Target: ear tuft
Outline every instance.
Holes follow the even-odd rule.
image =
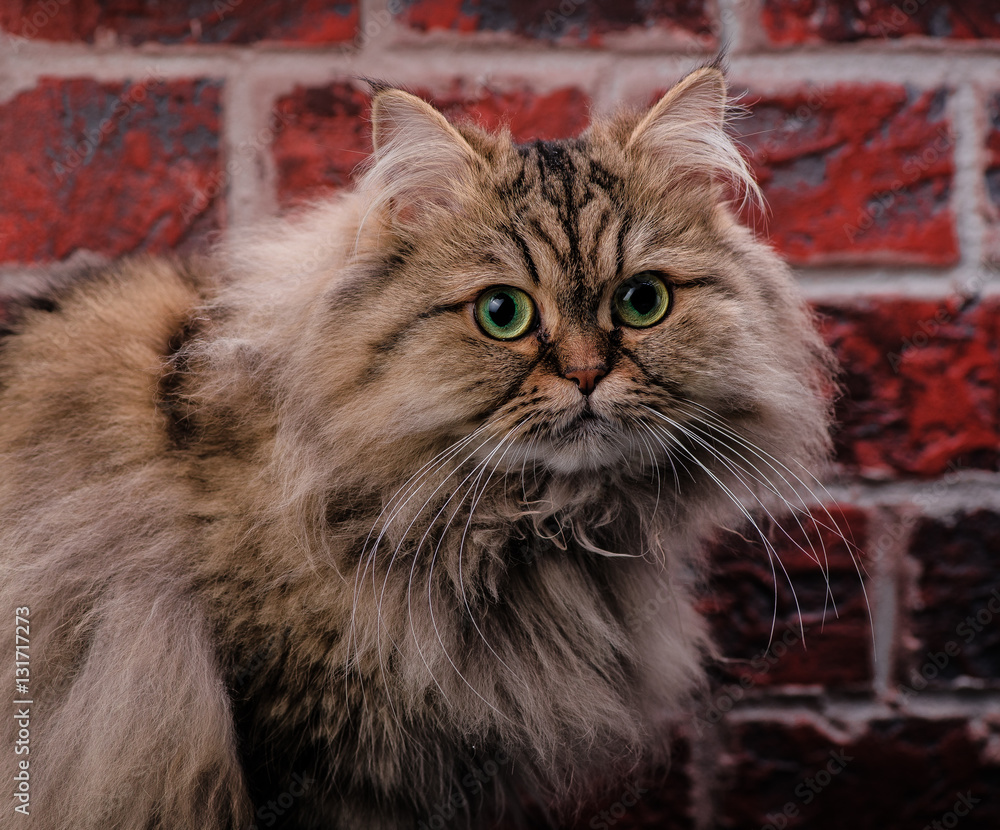
[[[373,140],[374,151],[369,168],[360,182],[360,190],[370,195],[369,215],[389,208],[392,220],[406,224],[426,220],[437,211],[455,212],[465,201],[469,187],[469,177],[478,155],[443,115],[426,102],[399,89],[383,87],[377,90],[372,104]]]
[[[762,204],[762,194],[747,163],[726,130],[727,108],[727,91],[724,73],[716,66],[707,66],[692,72],[667,92],[637,125],[627,143],[627,149],[651,155],[661,163],[670,176],[706,177],[712,181],[729,183],[745,201],[751,199]]]

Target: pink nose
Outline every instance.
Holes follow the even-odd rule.
[[[564,372],[564,377],[577,383],[582,394],[588,395],[594,390],[599,380],[607,373],[606,366],[600,366],[581,368],[572,368]]]

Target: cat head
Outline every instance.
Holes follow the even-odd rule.
[[[379,89],[372,105],[374,155],[360,184],[361,214],[355,272],[330,293],[329,304],[343,311],[365,310],[363,335],[349,340],[356,380],[380,401],[380,444],[395,433],[413,442],[436,435],[439,447],[475,433],[467,453],[501,470],[541,469],[561,476],[630,469],[648,477],[649,466],[702,464],[703,444],[722,441],[725,429],[811,461],[826,452],[828,418],[822,388],[827,376],[826,355],[785,265],[736,220],[734,201],[760,195],[746,163],[726,131],[727,93],[722,72],[704,67],[679,82],[649,110],[598,121],[578,139],[515,144],[508,134],[452,125],[430,105],[398,89]]]

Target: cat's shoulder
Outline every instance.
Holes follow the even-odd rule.
[[[54,418],[67,423],[98,411],[112,417],[133,411],[135,418],[143,418],[153,401],[148,391],[155,386],[176,339],[207,296],[209,279],[199,262],[141,257],[95,267],[86,267],[60,277],[44,288],[4,298],[0,333],[0,410],[6,434],[23,420],[25,426]]]
[[[21,360],[33,358],[57,362],[93,359],[117,344],[126,350],[152,346],[158,348],[186,317],[205,300],[210,282],[205,270],[197,261],[148,257],[140,257],[97,266],[86,266],[58,276],[43,286],[13,292],[0,298],[0,364],[9,367]]]

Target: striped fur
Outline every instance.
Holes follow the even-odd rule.
[[[356,192],[233,239],[208,260],[184,264],[143,259],[107,269],[20,314],[0,350],[0,548],[4,613],[28,605],[32,623],[32,828],[228,828],[260,826],[397,830],[444,817],[453,826],[490,827],[501,809],[517,823],[525,796],[560,821],[590,785],[665,759],[665,719],[684,712],[711,647],[691,598],[702,573],[702,542],[719,529],[744,525],[749,504],[781,502],[800,513],[808,497],[802,470],[816,467],[828,453],[830,361],[785,266],[734,219],[730,198],[755,187],[724,129],[725,89],[720,72],[710,67],[689,75],[648,113],[620,114],[573,140],[515,145],[507,134],[451,125],[426,104],[398,90],[380,89],[372,102],[376,153]],[[516,286],[533,297],[541,323],[521,339],[499,342],[479,331],[471,310],[477,295],[492,285]],[[674,306],[662,324],[628,329],[612,316],[609,299],[624,279],[651,269],[669,279]],[[571,378],[580,366],[603,368],[590,395]]]

